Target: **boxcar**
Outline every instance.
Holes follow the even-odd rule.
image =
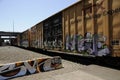
[[[41,22],[37,24],[36,25],[36,31],[37,29],[36,35],[37,47],[37,48],[41,48],[42,50],[43,46],[43,23]]]
[[[120,31],[120,23],[119,19],[120,15],[120,0],[83,0],[67,8],[62,11],[63,13],[63,19],[62,23],[63,27],[63,47],[65,50],[76,51],[81,53],[97,55],[97,56],[110,55],[116,56],[120,56],[120,35],[119,37]]]
[[[23,32],[19,35],[20,42],[19,45],[23,47],[27,47],[26,48],[30,46],[30,33],[29,29]]]
[[[62,13],[60,12],[50,17],[43,21],[43,44],[45,49],[47,49],[58,50],[62,48]]]

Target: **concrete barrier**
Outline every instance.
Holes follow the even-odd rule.
[[[5,64],[0,66],[0,80],[8,79],[20,76],[22,76],[36,73],[48,71],[57,69],[62,68],[62,64],[61,57],[57,56],[56,57],[50,58],[40,58],[32,60],[22,61],[13,63]]]

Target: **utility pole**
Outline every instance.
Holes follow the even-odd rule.
[[[11,45],[13,45],[14,39],[12,38],[13,36],[11,38]],[[13,22],[13,32],[12,32],[14,35],[14,19]]]
[[[13,21],[13,34],[14,32],[14,19]]]
[[[9,39],[10,37],[9,41],[10,39],[10,45],[12,45],[12,33],[14,33],[14,19],[12,22],[12,27],[13,31],[11,31],[10,35]]]

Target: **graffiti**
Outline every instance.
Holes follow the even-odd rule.
[[[94,53],[93,52],[92,47],[92,35],[90,33],[86,33],[85,38],[83,36],[79,35],[78,38],[78,51],[80,52],[85,51],[89,53],[90,54]]]
[[[53,48],[58,48],[56,47],[61,48],[62,46],[62,41],[60,40],[56,40],[56,38],[54,42],[53,40],[52,43]]]
[[[69,36],[66,36],[66,45],[65,46],[67,51],[69,48]]]
[[[24,40],[21,42],[21,46],[26,47],[28,47],[29,46],[28,41],[29,40]]]
[[[103,4],[105,0],[96,0],[96,3],[93,5],[96,6],[96,10],[97,10],[101,9],[104,13],[105,7],[104,8]],[[89,0],[88,3],[93,3],[91,2],[93,1]]]
[[[96,0],[96,3],[93,4],[93,7],[95,7],[96,13],[93,15],[91,14],[92,10],[92,6],[88,8],[90,9],[86,10],[89,12],[86,12],[87,14],[85,18],[86,19],[99,18],[103,15],[105,16],[106,15],[106,11],[104,6],[103,5],[103,4],[105,0]],[[88,3],[92,5],[92,0],[89,0]],[[100,10],[101,13],[99,14],[95,14]]]
[[[71,51],[75,50],[75,46],[77,46],[77,49],[76,50],[81,53],[82,52],[90,54],[88,55],[92,55],[101,56],[106,55],[110,53],[109,49],[105,43],[106,39],[106,37],[102,35],[98,34],[91,35],[93,34],[89,33],[86,33],[84,37],[81,35],[76,35],[71,38],[72,37],[67,36],[66,38],[66,42],[65,47],[66,45],[66,50],[70,50]],[[77,43],[76,41],[77,38]]]
[[[97,55],[99,56],[106,55],[110,53],[110,51],[106,44],[105,45],[106,37],[105,36],[99,35],[98,34],[97,47],[98,54]]]
[[[62,64],[61,59],[58,55],[57,57],[51,58],[38,59],[25,61],[21,62],[7,64],[0,66],[0,80],[2,80],[16,77],[30,74],[38,73],[44,71],[48,71],[56,69],[62,68]]]
[[[84,50],[85,50],[83,46],[84,46],[84,41],[85,41],[82,35],[78,35],[78,43],[77,41],[78,46],[77,47],[79,52],[83,51]]]
[[[62,46],[62,41],[60,40],[54,39],[56,40],[50,41],[46,41],[48,40],[44,41],[44,48],[50,49],[57,48],[61,48]]]
[[[68,35],[66,38],[66,49],[72,51],[74,51],[75,50],[76,40],[77,35],[74,35],[70,37]]]
[[[103,2],[106,0],[97,0],[96,2],[97,10],[99,9],[103,10],[101,11],[104,12],[105,8],[103,5]]]
[[[71,38],[70,45],[70,49],[71,51],[75,50],[76,39],[76,35],[73,35]]]

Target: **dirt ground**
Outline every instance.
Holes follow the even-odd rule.
[[[11,79],[12,80],[120,80],[120,71],[118,70],[113,69],[100,66],[96,65],[84,65],[77,63],[72,62],[65,60],[62,59],[63,67],[64,68],[56,70],[45,72],[43,72],[35,74],[19,77]],[[0,47],[0,65],[4,64],[9,63],[20,61],[28,60],[36,58],[49,57],[51,56],[48,56],[38,53],[26,50],[11,46],[3,46],[5,47]]]

